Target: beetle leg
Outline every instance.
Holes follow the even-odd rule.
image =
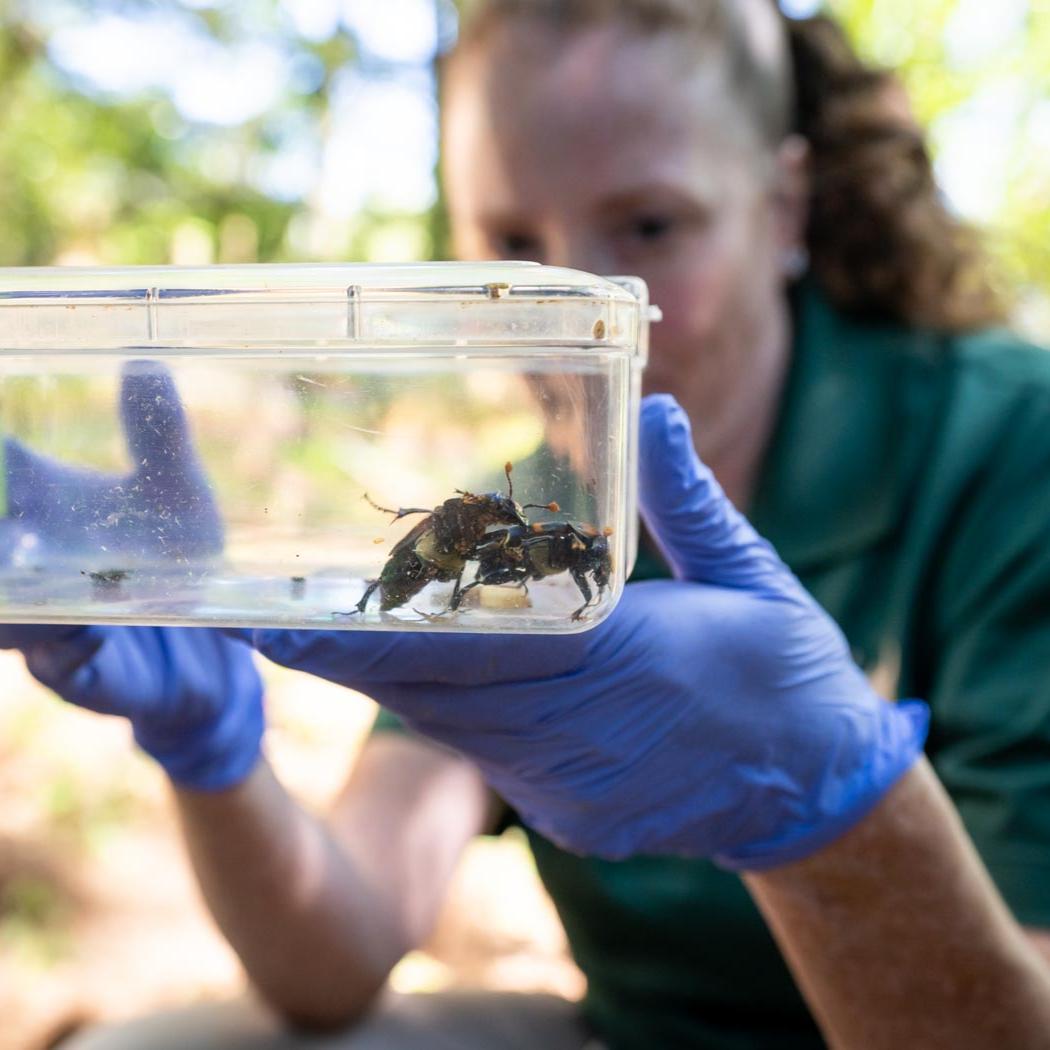
[[[464,598],[468,592],[481,585],[481,581],[475,580],[466,586],[453,592],[450,602],[450,609],[454,611],[458,609]]]
[[[465,591],[470,589],[471,585],[466,588],[461,590],[461,586],[463,577],[463,571],[462,568],[456,579],[449,603],[447,611],[453,611],[457,609],[462,599],[462,596]]]
[[[505,584],[511,584],[516,588],[523,589],[528,595],[527,576],[523,576],[521,568],[516,566],[512,566],[488,572],[483,576],[480,567],[473,582],[453,593],[452,609],[458,608],[467,592],[479,586],[499,586]]]
[[[592,604],[593,598],[593,594],[587,579],[585,572],[575,568],[571,570],[571,574],[586,602],[573,613],[571,618],[574,622],[580,620],[584,611]]]
[[[355,608],[358,613],[364,613],[369,599],[381,583],[381,579],[376,579],[369,582],[362,597],[356,605]]]
[[[484,578],[476,582],[493,586],[507,584],[513,584],[517,586],[523,586],[527,578],[519,566],[510,566],[486,574]]]

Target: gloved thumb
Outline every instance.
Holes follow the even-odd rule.
[[[195,464],[195,456],[185,413],[171,374],[160,364],[145,360],[134,360],[124,366],[120,399],[121,419],[134,469],[191,462]]]
[[[138,541],[145,551],[159,549],[168,557],[197,557],[217,554],[223,545],[223,524],[207,478],[195,448],[187,417],[171,373],[159,362],[135,359],[124,366],[120,399],[120,413],[132,466],[132,475],[145,483],[132,486],[131,492],[140,521],[145,523]],[[127,498],[117,487],[118,504]]]
[[[107,628],[97,625],[25,625],[6,628],[8,635],[4,640],[6,648],[12,645],[22,650],[28,670],[38,681],[61,695],[68,697],[73,680],[90,681],[91,673],[90,662],[106,640]]]
[[[640,441],[640,497],[642,517],[677,578],[721,586],[752,589],[773,587],[792,576],[770,545],[757,534],[744,516],[731,504],[710,470],[701,462],[694,448],[691,429],[687,415],[670,394],[649,395],[642,403]]]

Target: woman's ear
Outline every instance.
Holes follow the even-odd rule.
[[[808,264],[808,253],[806,247],[806,231],[808,226],[811,182],[810,169],[810,148],[806,138],[792,133],[778,147],[775,158],[774,195],[775,218],[785,278],[795,279],[801,276]]]

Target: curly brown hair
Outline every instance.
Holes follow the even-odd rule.
[[[797,20],[778,15],[780,41],[769,41],[768,18],[754,19],[740,0],[473,0],[450,60],[483,42],[494,29],[512,19],[536,21],[565,31],[604,21],[620,20],[644,32],[684,31],[714,47],[725,60],[728,86],[762,141],[774,149],[792,132],[803,136],[810,145],[811,196],[806,239],[812,271],[832,302],[841,309],[875,318],[952,331],[970,330],[1003,321],[1004,312],[979,235],[949,212],[937,187],[925,135],[912,116],[902,84],[892,72],[863,63],[838,23],[825,16]],[[775,6],[772,0],[748,0],[753,4]]]

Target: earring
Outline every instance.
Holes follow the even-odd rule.
[[[802,245],[797,245],[784,251],[781,261],[783,275],[790,280],[798,280],[807,273],[810,263],[810,256],[808,250]]]

